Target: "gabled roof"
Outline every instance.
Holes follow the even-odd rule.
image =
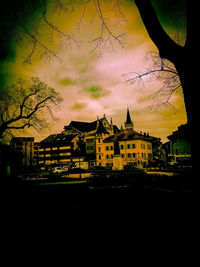
[[[138,140],[138,139],[147,141],[151,141],[151,138],[147,136],[145,136],[131,129],[127,130],[120,131],[119,133],[118,133],[114,135],[108,137],[103,140],[103,142],[107,143],[108,142],[114,142],[116,140],[120,141],[131,140]]]

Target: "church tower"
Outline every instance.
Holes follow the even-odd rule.
[[[133,123],[131,119],[129,110],[127,107],[127,113],[125,125],[125,130],[132,129],[133,131]]]

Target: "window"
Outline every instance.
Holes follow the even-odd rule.
[[[151,145],[147,145],[147,149],[151,149]]]
[[[141,148],[144,149],[145,149],[145,144],[141,144]]]
[[[109,149],[108,145],[107,147],[106,145],[106,151],[110,150]]]
[[[128,158],[131,158],[131,153],[128,153]]]
[[[132,154],[134,159],[136,157],[136,153],[135,153]]]
[[[136,144],[132,144],[132,148],[136,148]]]
[[[59,156],[70,156],[72,154],[69,152],[65,153],[60,153]]]
[[[127,144],[127,149],[130,149],[131,147],[131,145],[129,144]]]
[[[101,152],[101,147],[98,147],[98,152]]]
[[[101,160],[101,155],[99,155],[99,160]]]
[[[124,149],[124,145],[121,145],[120,148],[123,149]]]
[[[87,146],[86,149],[87,147],[87,151],[93,151],[94,150],[94,146]]]
[[[125,155],[123,154],[121,154],[121,155],[123,159]]]
[[[70,146],[64,146],[59,148],[60,150],[65,149],[70,149]]]
[[[113,146],[110,146],[110,150],[113,150]]]

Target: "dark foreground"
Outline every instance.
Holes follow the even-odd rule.
[[[174,176],[148,175],[144,173],[142,174],[130,174],[126,176],[120,175],[113,176],[112,178],[106,178],[102,175],[98,176],[94,179],[66,179],[59,177],[52,179],[47,179],[43,181],[25,181],[10,177],[2,188],[2,191],[5,195],[4,200],[5,198],[4,206],[10,209],[23,209],[27,210],[38,209],[48,209],[85,208],[136,208],[140,205],[152,205],[161,203],[170,204],[175,202],[181,204],[188,205],[192,198],[192,187],[193,180],[192,173],[184,173]]]

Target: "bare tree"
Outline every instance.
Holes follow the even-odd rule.
[[[104,15],[104,1],[99,0],[71,1],[53,0],[49,6],[46,0],[40,0],[35,8],[34,12],[38,12],[40,14],[35,22],[36,18],[26,14],[31,14],[32,4],[32,0],[29,0],[25,6],[25,12],[17,3],[18,18],[17,22],[18,26],[13,32],[13,37],[16,42],[20,41],[25,37],[28,39],[32,46],[29,52],[23,62],[31,64],[33,56],[39,52],[41,59],[46,62],[54,58],[62,60],[59,54],[59,50],[66,47],[73,48],[79,48],[82,43],[86,43],[89,44],[91,53],[95,51],[100,57],[105,51],[110,52],[115,52],[118,47],[124,48],[126,45],[125,32],[119,33],[119,28],[122,28],[123,23],[127,21],[125,16],[122,11],[122,4],[120,0],[108,1],[112,6],[109,19]],[[73,13],[75,8],[82,10],[80,13],[80,18],[75,26],[74,34],[67,33],[62,29],[62,25],[58,26],[56,22],[51,21],[51,15],[57,12],[62,12],[67,15]],[[75,33],[80,32],[83,28],[86,12],[91,9],[95,12],[86,20],[100,27],[97,30],[97,34],[93,39],[87,40],[79,40]],[[43,30],[46,29],[46,38],[44,39],[41,33],[41,29]],[[28,25],[25,21],[29,21]]]
[[[26,4],[26,12],[22,11],[19,5],[16,3],[19,16],[18,26],[15,31],[16,40],[20,39],[22,35],[26,35],[32,44],[31,50],[23,62],[31,63],[32,58],[37,51],[39,51],[41,58],[46,61],[53,57],[59,59],[58,48],[63,46],[78,47],[83,41],[77,39],[74,35],[64,32],[64,30],[58,27],[55,22],[51,21],[50,15],[54,12],[68,12],[72,13],[76,7],[82,10],[79,22],[76,25],[76,29],[79,31],[84,23],[87,11],[92,4],[94,12],[88,20],[95,21],[101,27],[97,30],[97,34],[92,40],[87,40],[91,46],[91,52],[96,51],[101,55],[105,50],[111,52],[116,51],[116,44],[121,47],[126,47],[126,42],[125,38],[126,32],[119,33],[119,27],[116,27],[127,21],[122,9],[122,2],[119,0],[108,1],[112,6],[112,17],[106,18],[104,10],[104,3],[107,1],[95,0],[76,1],[64,0],[53,0],[48,8],[45,0],[40,0],[36,9],[40,10],[37,23],[31,23],[31,16],[25,18],[30,20],[29,25],[35,25],[28,28],[24,21],[24,14],[31,14],[27,10],[31,10],[33,1],[29,0]],[[163,28],[159,20],[155,10],[150,0],[134,0],[149,36],[158,49],[160,59],[153,54],[153,60],[157,59],[156,66],[160,68],[154,68],[147,73],[158,77],[169,75],[165,81],[163,86],[157,95],[165,96],[164,104],[169,105],[169,100],[173,92],[178,88],[180,83],[182,87],[188,120],[189,123],[192,124],[192,96],[190,86],[191,80],[189,66],[191,66],[191,55],[192,51],[191,46],[192,41],[191,26],[191,12],[187,11],[187,29],[186,41],[184,45],[180,45],[171,38]],[[41,37],[40,26],[48,27],[49,35],[45,42]],[[148,75],[145,73],[137,73],[131,78],[141,79]],[[54,35],[56,36],[58,42],[56,47]],[[174,88],[172,88],[172,82],[174,82]],[[172,63],[174,67],[170,64]]]
[[[165,31],[162,26],[159,20],[155,10],[150,0],[135,0],[135,2],[149,36],[154,43],[158,49],[160,58],[164,60],[164,63],[166,59],[173,64],[180,79],[181,84],[183,91],[184,98],[186,109],[188,121],[189,124],[192,128],[192,97],[190,73],[189,66],[191,66],[191,59],[192,49],[191,45],[192,41],[191,26],[191,12],[188,11],[188,5],[186,10],[187,18],[187,30],[186,41],[184,46],[179,45],[173,40],[170,37]],[[166,70],[169,74],[173,70],[168,69]],[[162,63],[161,66],[161,71],[165,71],[162,68]]]
[[[137,82],[143,85],[147,82],[151,82],[151,81],[156,79],[162,82],[162,87],[153,94],[149,96],[155,103],[148,107],[156,111],[163,109],[175,108],[171,102],[170,102],[172,95],[176,92],[181,88],[181,84],[179,76],[177,71],[173,64],[169,61],[160,57],[158,52],[151,51],[146,54],[145,60],[147,67],[145,71],[139,72],[131,72],[122,74],[122,78],[123,77],[127,83],[133,84]]]
[[[30,80],[26,80],[20,79],[14,84],[5,89],[4,92],[0,96],[0,140],[5,133],[14,130],[18,130],[33,127],[38,131],[48,126],[48,117],[53,118],[53,110],[57,109],[62,100],[61,96],[52,88],[48,86],[37,78],[31,78]]]

